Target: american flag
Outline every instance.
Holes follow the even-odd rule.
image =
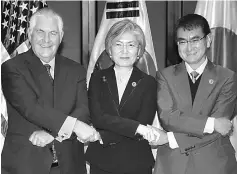
[[[17,55],[26,51],[30,48],[29,42],[27,38],[27,29],[29,26],[29,20],[32,14],[37,11],[37,10],[47,6],[46,1],[42,0],[43,1],[38,0],[30,1],[6,0],[1,2],[1,15],[2,13],[1,22],[1,63]],[[1,149],[2,151],[3,144],[7,129],[7,119],[8,121],[7,115],[6,102],[1,89],[0,93],[1,97]]]

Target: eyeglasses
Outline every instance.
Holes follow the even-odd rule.
[[[189,43],[192,45],[196,45],[200,43],[200,41],[206,37],[206,35],[202,36],[204,37],[199,38],[195,38],[190,40],[191,41],[185,40],[181,40],[177,41],[177,44],[180,46],[187,46],[188,42]]]
[[[135,49],[138,48],[138,44],[137,44],[133,42],[129,43],[115,42],[117,43],[113,43],[112,46],[118,50],[120,51],[125,49],[123,48],[126,47],[126,49],[130,51]]]

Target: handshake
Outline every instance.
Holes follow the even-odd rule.
[[[149,142],[149,144],[153,146],[162,145],[168,143],[168,138],[167,133],[163,130],[157,128],[150,125],[145,126],[145,125],[140,124],[137,129],[136,133],[140,134],[145,139]],[[101,140],[100,134],[92,127],[81,121],[77,120],[74,127],[72,131],[73,132],[77,135],[77,139],[81,142],[84,143],[89,142],[93,142],[99,140]],[[41,147],[43,147],[50,143],[55,139],[52,135],[47,132],[43,130],[41,130],[33,132],[29,139],[32,143],[34,145]],[[220,117],[222,118],[215,118],[214,121],[214,130],[219,133],[223,136],[230,135],[228,136],[232,135],[233,131],[233,125],[231,121],[224,117]],[[70,137],[65,137],[67,138],[61,139],[63,140],[68,138]]]
[[[83,122],[78,120],[76,120],[76,122],[72,131],[73,132],[77,135],[77,139],[81,142],[84,143],[89,142],[93,142],[101,139],[99,132],[96,131],[95,128],[94,128]],[[50,143],[55,139],[60,139],[59,137],[55,138],[50,134],[47,132],[43,130],[37,130],[39,131],[34,131],[31,135],[29,139],[33,145],[40,146],[38,147],[43,147]],[[64,140],[69,138],[70,137],[63,138],[65,139],[60,140],[60,142]]]
[[[99,132],[95,131],[97,130],[91,126],[90,126],[83,122],[77,120],[75,125],[73,131],[77,136],[77,138],[80,142],[84,143],[89,142],[93,142],[101,139]]]
[[[141,124],[140,124],[137,129],[136,133],[137,133],[143,136],[143,138],[147,140],[148,141],[150,145],[154,146],[161,145],[168,143],[168,139],[167,134],[164,130],[159,129],[150,125],[145,126]]]

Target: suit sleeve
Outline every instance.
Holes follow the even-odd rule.
[[[23,117],[41,128],[47,129],[51,132],[53,136],[57,136],[57,134],[67,116],[64,114],[42,103],[35,92],[31,87],[26,80],[24,76],[16,67],[9,64],[6,61],[2,66],[2,89],[5,97],[8,103],[18,111]]]
[[[139,114],[138,113],[137,122],[138,120],[141,124],[145,125],[149,124],[150,125],[152,124],[157,110],[157,102],[156,104],[157,98],[157,85],[156,80],[152,78],[143,82],[145,84],[145,88],[144,92],[142,96],[142,102]]]
[[[148,121],[143,119],[150,119],[151,124],[155,114],[156,108],[149,111],[149,109],[147,109],[151,107],[149,100],[156,92],[155,86],[153,90],[150,90],[153,92],[147,92],[147,95],[144,95],[143,104],[141,111],[138,115],[137,119],[136,120],[130,119],[123,117],[118,116],[120,115],[109,115],[103,112],[102,107],[101,109],[99,95],[100,94],[101,80],[99,75],[92,74],[89,87],[89,105],[93,124],[97,129],[102,130],[102,138],[103,142],[110,142],[117,141],[123,137],[127,137],[134,138],[136,130],[139,124]],[[147,107],[146,109],[147,113],[144,113],[143,107]],[[156,105],[155,100],[153,100],[153,105]]]
[[[89,108],[91,113],[91,117],[93,125],[98,129],[101,129],[106,131],[110,131],[120,135],[129,137],[133,137],[137,128],[139,124],[137,121],[125,118],[119,117],[119,115],[109,115],[106,113],[104,113],[101,107],[100,102],[101,81],[100,76],[99,74],[95,74],[93,73],[91,77],[88,91],[89,101]]]
[[[157,90],[157,84],[155,80],[156,79],[153,79],[145,82],[144,83],[147,88],[148,89],[144,90],[144,94],[142,98],[142,103],[140,108],[141,108],[139,112],[136,120],[141,124],[146,125],[148,124],[151,125],[154,119],[156,111],[157,111],[157,102],[156,104],[157,98],[157,94],[156,96]],[[119,138],[119,131],[118,129],[118,133],[116,133],[109,131],[102,131],[102,135],[103,141],[110,143],[118,142],[121,138],[121,135]],[[133,133],[133,137],[130,138],[139,139],[142,137],[138,134]],[[127,117],[129,116],[124,116]]]
[[[80,67],[78,68],[77,66],[76,70],[77,70],[73,75],[78,77],[76,87],[77,90],[76,95],[76,100],[74,108],[71,114],[66,119],[59,131],[58,133],[58,137],[56,139],[61,142],[62,141],[69,138],[74,138],[74,136],[71,137],[73,130],[76,120],[79,120],[88,124],[90,124],[89,110],[88,105],[88,101],[86,85],[86,73],[84,69],[85,68]],[[81,70],[79,73],[78,70]]]
[[[162,74],[157,74],[158,84],[158,100],[159,114],[163,127],[168,131],[174,132],[175,137],[180,147],[191,146],[197,143],[209,142],[219,137],[221,135],[215,132],[212,134],[204,134],[203,131],[208,117],[212,117],[216,118],[223,117],[231,118],[233,113],[234,106],[236,102],[237,89],[237,85],[236,74],[227,79],[213,104],[213,106],[211,109],[210,114],[205,117],[196,115],[194,113],[182,111],[179,110],[175,101],[172,93],[166,80]]]
[[[71,115],[79,120],[88,124],[90,124],[91,120],[90,120],[88,104],[88,100],[86,84],[86,72],[83,68],[83,70],[79,72],[79,77],[77,81],[77,92],[76,94],[77,98],[75,103],[75,108],[72,112]]]

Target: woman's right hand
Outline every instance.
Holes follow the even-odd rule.
[[[157,138],[152,141],[149,141],[149,144],[153,146],[162,145],[168,143],[168,137],[166,131],[163,130],[150,125],[146,125],[151,129],[152,129],[153,133],[158,136],[157,137]]]

